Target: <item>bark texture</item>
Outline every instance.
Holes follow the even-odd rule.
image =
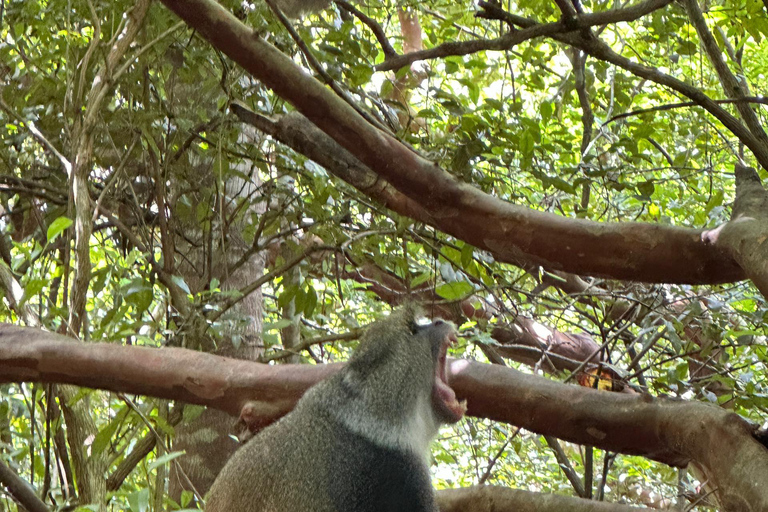
[[[744,278],[744,273],[727,253],[701,240],[701,230],[640,223],[601,223],[579,219],[569,219],[507,203],[460,182],[389,135],[371,125],[349,105],[296,65],[285,55],[261,39],[220,5],[212,0],[163,0],[167,6],[220,50],[272,89],[363,164],[429,213],[432,225],[475,246],[492,252],[498,260],[521,265],[540,265],[553,270],[563,270],[574,273],[653,282],[688,283],[696,284],[730,282]]]
[[[451,382],[459,397],[468,399],[468,414],[505,422],[545,435],[621,453],[640,455],[678,467],[693,463],[702,470],[724,510],[730,512],[753,512],[768,510],[768,488],[754,483],[768,480],[768,450],[754,438],[756,428],[738,416],[715,406],[701,403],[604,392],[560,383],[521,373],[509,368],[454,359],[450,364]],[[101,344],[80,344],[61,336],[33,329],[2,325],[0,329],[0,383],[26,381],[59,382],[179,400],[215,407],[238,415],[245,405],[257,400],[259,405],[248,412],[264,424],[290,411],[303,392],[315,383],[339,369],[341,365],[265,365],[230,359],[182,349],[159,349]]]

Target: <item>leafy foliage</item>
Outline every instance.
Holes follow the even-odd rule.
[[[264,116],[283,115],[292,109],[154,2],[105,104],[98,106],[89,175],[93,225],[85,339],[153,346],[173,345],[209,350],[228,341],[240,348],[254,322],[260,326],[257,346],[268,357],[285,345],[286,329],[297,323],[303,340],[345,332],[371,321],[403,298],[397,293],[416,289],[442,305],[479,304],[492,313],[465,321],[457,356],[484,359],[493,327],[525,316],[558,331],[589,333],[628,383],[645,392],[716,402],[758,422],[766,411],[765,302],[749,284],[696,287],[593,281],[607,294],[590,298],[541,285],[542,279],[558,279],[541,270],[498,264],[490,254],[389,211],[272,138],[240,123],[227,109],[237,99]],[[736,140],[716,119],[667,88],[545,37],[500,52],[487,51],[417,63],[396,73],[375,72],[386,56],[367,25],[338,6],[296,22],[296,29],[331,79],[402,139],[463,182],[512,203],[569,217],[615,222],[634,221],[709,228],[728,220],[735,186],[730,170],[741,153]],[[77,158],[82,137],[77,123],[89,113],[88,95],[114,39],[120,37],[133,2],[47,2],[12,0],[5,3],[0,60],[3,137],[0,162],[2,258],[23,292],[17,297],[7,284],[0,312],[2,322],[21,323],[24,309],[48,329],[66,333],[74,271],[75,216],[66,164]],[[438,487],[466,486],[482,482],[571,495],[574,491],[545,439],[493,422],[468,419],[444,435],[433,453]],[[65,427],[51,389],[37,385],[9,385],[0,392],[0,459],[61,508],[73,500],[66,443],[56,436]],[[632,23],[611,24],[595,31],[617,52],[677,78],[718,99],[724,94],[683,8],[675,2]],[[83,390],[98,431],[86,449],[107,455],[112,475],[144,437],[157,435],[165,444],[175,433],[162,402]],[[476,17],[472,2],[371,2],[358,7],[379,24],[397,52],[404,53],[397,8],[407,7],[419,21],[425,47],[504,35],[508,25]],[[645,459],[599,453],[587,468],[585,447],[564,446],[577,474],[591,472],[607,500],[646,504],[649,492],[672,502],[679,492],[694,494],[698,482]],[[706,19],[720,46],[739,55],[738,75],[760,95],[768,62],[768,22],[759,0],[724,0],[710,5]],[[179,452],[153,449],[108,496],[110,509],[139,511],[193,507],[189,493],[174,503],[160,471],[178,461]],[[307,61],[266,5],[222,2],[270,42],[305,67]],[[303,253],[305,259],[263,283],[263,314],[259,319],[242,306],[243,290],[261,276],[236,274],[246,261],[261,260],[263,273],[273,272]],[[561,15],[552,1],[504,3],[508,11],[543,22],[556,22]],[[345,359],[355,342],[339,341],[311,347],[303,357],[318,363]],[[584,2],[585,12],[607,11],[614,2]],[[407,105],[393,93],[409,79]],[[612,316],[616,303],[629,304],[626,316]],[[704,361],[711,372],[693,368]]]

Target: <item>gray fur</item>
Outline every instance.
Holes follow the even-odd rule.
[[[210,512],[437,512],[428,467],[428,447],[440,424],[450,421],[439,416],[432,406],[432,390],[439,347],[454,328],[440,321],[424,327],[416,327],[414,308],[406,308],[369,328],[360,346],[344,370],[309,389],[290,414],[257,435],[238,451],[224,468],[211,489],[206,509]]]

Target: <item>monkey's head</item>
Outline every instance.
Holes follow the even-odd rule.
[[[409,304],[387,318],[370,325],[360,345],[347,366],[345,381],[358,389],[359,396],[376,415],[398,418],[422,413],[427,405],[431,406],[432,419],[437,423],[454,423],[462,418],[466,410],[466,401],[459,401],[449,384],[446,363],[447,348],[457,341],[455,327],[451,322],[439,320],[429,323],[418,323],[420,310],[415,306]]]

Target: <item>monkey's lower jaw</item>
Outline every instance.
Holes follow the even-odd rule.
[[[467,409],[466,400],[458,401],[454,391],[450,386],[447,379],[446,363],[447,361],[447,349],[450,344],[454,344],[457,341],[455,333],[450,333],[445,339],[441,345],[439,355],[435,369],[435,380],[432,393],[433,405],[441,420],[447,423],[454,423],[460,420],[464,415]]]

